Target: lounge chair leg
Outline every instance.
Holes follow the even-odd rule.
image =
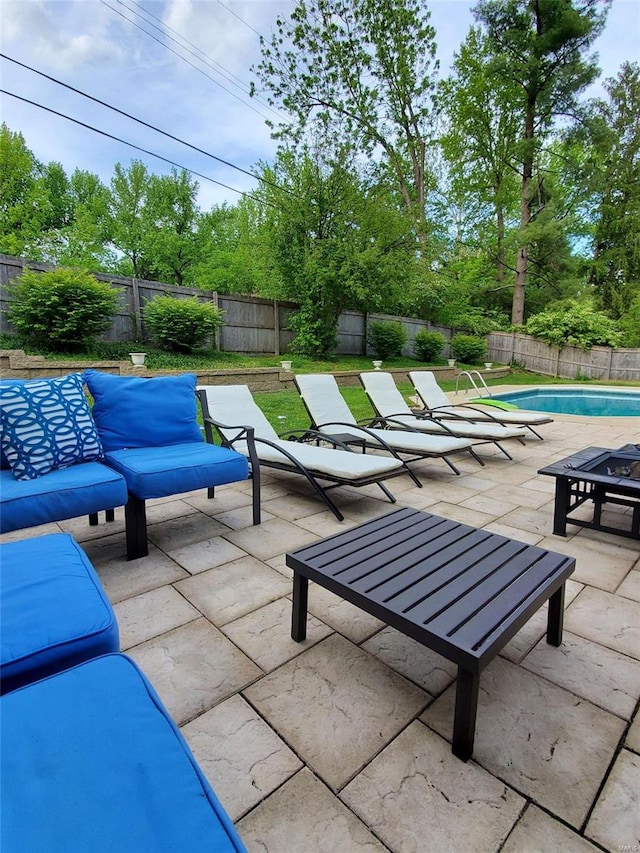
[[[446,457],[442,457],[444,462],[453,470],[456,475],[460,475],[460,472],[458,468]]]
[[[542,441],[543,439],[544,441],[543,436],[538,433],[532,426],[528,425],[527,425],[529,430],[539,439]]]
[[[392,503],[397,503],[396,499],[391,492],[387,489],[385,485],[379,482],[378,484],[377,484],[384,493]]]
[[[514,459],[513,458],[501,445],[498,441],[493,442],[503,454],[510,460]]]
[[[478,463],[483,467],[485,467],[485,463],[483,459],[471,448],[469,448],[469,452]]]
[[[145,501],[130,493],[125,508],[126,537],[127,555],[127,560],[134,560],[148,555],[148,547],[146,523],[146,510]]]

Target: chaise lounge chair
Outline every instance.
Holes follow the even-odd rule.
[[[534,426],[552,423],[553,419],[544,414],[530,411],[492,407],[490,401],[485,404],[480,400],[475,400],[471,403],[456,404],[452,405],[444,391],[440,388],[433,372],[425,371],[410,371],[409,377],[417,393],[425,408],[425,413],[435,418],[467,420],[473,422],[490,422],[506,426],[521,426],[529,430],[542,441],[543,437],[535,430]]]
[[[453,419],[449,422],[439,421],[427,415],[417,415],[413,413],[398,390],[391,374],[379,371],[360,374],[360,379],[372,405],[377,414],[390,428],[399,429],[413,428],[422,432],[439,435],[447,434],[452,436],[472,438],[478,442],[493,443],[507,458],[512,459],[510,455],[499,442],[514,437],[522,442],[525,430],[521,428],[505,427],[500,425],[471,423]]]
[[[449,436],[424,435],[412,430],[405,431],[375,428],[376,419],[368,419],[365,426],[355,419],[341,394],[334,376],[330,374],[312,374],[294,376],[294,381],[310,418],[312,429],[336,438],[350,434],[366,447],[385,451],[398,459],[402,455],[406,463],[427,458],[440,458],[457,474],[461,473],[447,457],[453,453],[468,451],[481,465],[485,463],[473,452],[471,440]],[[416,485],[422,485],[411,470],[410,474]]]
[[[361,486],[377,484],[391,502],[395,503],[395,498],[381,481],[408,472],[402,460],[352,452],[349,447],[327,435],[317,433],[316,438],[332,443],[339,450],[302,443],[294,438],[312,438],[310,431],[303,430],[286,434],[291,437],[288,441],[278,435],[253,399],[247,385],[235,386],[200,386],[197,390],[201,402],[207,440],[213,442],[213,428],[220,436],[223,446],[239,452],[248,457],[252,473],[262,466],[302,474],[338,520],[343,521],[343,515],[327,494],[328,490],[341,486]],[[253,428],[255,447],[253,454],[245,439],[247,428]],[[327,481],[330,485],[320,485],[319,480]]]

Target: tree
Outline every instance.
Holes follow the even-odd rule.
[[[124,256],[128,263],[123,265],[122,272],[138,278],[151,278],[152,259],[145,255],[144,244],[145,223],[143,219],[143,212],[150,178],[145,165],[140,161],[132,161],[127,171],[120,164],[116,164],[111,182],[111,199],[110,208],[112,241],[114,245]]]
[[[269,42],[261,40],[263,58],[256,69],[271,104],[283,108],[293,117],[292,121],[280,124],[275,136],[288,142],[309,142],[308,130],[316,128],[322,138],[331,140],[331,144],[346,144],[354,151],[383,157],[419,238],[425,243],[428,231],[425,215],[426,194],[429,185],[428,148],[434,141],[432,101],[438,64],[435,58],[435,31],[429,23],[430,15],[423,0],[299,0],[289,19],[277,18],[275,33]]]
[[[617,318],[623,317],[640,292],[640,128],[638,122],[640,111],[640,66],[636,63],[624,63],[617,77],[604,81],[609,101],[599,100],[594,105],[594,119],[592,125],[590,157],[587,166],[597,212],[594,233],[594,253],[589,278],[597,292],[600,305]]]
[[[295,346],[299,351],[318,356],[328,356],[335,347],[338,317],[345,308],[357,308],[366,306],[367,310],[380,310],[393,293],[398,297],[409,288],[415,264],[415,244],[409,233],[404,215],[390,205],[388,196],[380,199],[380,188],[364,186],[354,162],[344,150],[334,157],[317,149],[297,157],[293,152],[279,152],[274,169],[264,169],[270,184],[265,184],[265,234],[277,273],[278,290],[263,295],[294,300],[301,306],[291,323],[296,333]],[[273,185],[285,185],[291,189],[291,195],[275,189]]]
[[[489,42],[492,71],[498,76],[503,77],[518,90],[518,96],[512,107],[521,119],[521,139],[519,147],[520,179],[520,233],[512,311],[512,323],[523,324],[528,267],[530,223],[538,211],[537,204],[538,189],[534,167],[537,153],[557,116],[569,121],[576,115],[578,94],[597,77],[598,70],[593,57],[585,53],[603,29],[611,0],[479,0],[475,10],[476,19],[484,26]]]

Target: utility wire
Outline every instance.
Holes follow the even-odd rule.
[[[0,94],[4,94],[70,121],[80,126],[153,157],[231,191],[259,202],[275,207],[273,204],[249,193],[223,183],[154,152],[141,147],[100,129],[31,100],[0,88]]]
[[[48,80],[107,108],[172,140],[188,147],[195,151],[274,188],[292,194],[291,191],[272,182],[256,174],[242,168],[224,159],[210,153],[150,124],[130,114],[53,77],[5,54],[0,53],[0,57],[9,61]]]
[[[227,87],[186,58],[135,22],[104,0],[100,0],[100,2],[115,13],[150,37],[164,48],[185,62],[212,82],[213,82],[241,103],[268,121],[268,117],[254,106],[245,101],[238,95]]]
[[[217,0],[218,4],[231,14],[242,23],[251,30],[263,40],[264,40],[262,34],[258,31],[251,25],[242,18],[234,11],[221,0]]]

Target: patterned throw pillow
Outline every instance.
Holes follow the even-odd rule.
[[[72,374],[61,378],[25,381],[13,384],[6,381],[0,386],[0,413],[2,428],[1,445],[17,480],[35,479],[55,469],[68,467],[76,462],[101,459],[104,455],[102,445],[84,393],[80,374]]]

